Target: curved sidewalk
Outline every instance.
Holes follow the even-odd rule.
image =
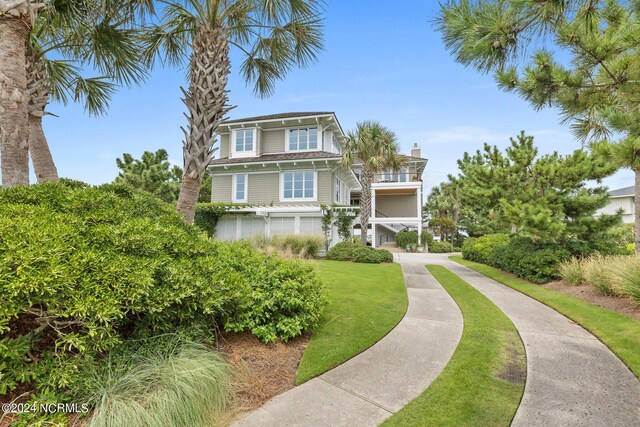
[[[375,345],[341,365],[319,376],[272,399],[259,409],[250,413],[234,425],[243,426],[375,426],[392,415],[424,391],[445,367],[455,350],[462,334],[463,324],[462,314],[454,301],[422,264],[409,261],[401,264],[407,288],[409,304],[407,312],[398,325]]]
[[[399,258],[404,261],[444,265],[495,303],[512,321],[518,330],[525,346],[527,359],[527,378],[523,398],[512,424],[514,426],[640,426],[640,382],[632,373],[609,349],[590,333],[569,319],[543,304],[471,269],[449,260],[447,256],[435,254],[400,254]]]

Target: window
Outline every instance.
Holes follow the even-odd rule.
[[[311,171],[302,171],[298,172],[284,172],[282,175],[282,200],[315,200],[315,172]]]
[[[333,152],[337,154],[342,154],[342,151],[340,146],[335,135],[333,135],[332,138]]]
[[[248,178],[247,174],[237,174],[233,176],[233,195],[232,202],[247,202],[247,188]]]
[[[334,178],[335,181],[334,188],[335,195],[334,196],[335,203],[339,204],[342,203],[342,183],[340,179],[336,176]]]
[[[233,154],[237,156],[254,156],[256,143],[255,138],[255,129],[238,129],[233,131],[233,136],[234,138],[232,147]]]
[[[290,129],[288,133],[288,151],[300,151],[317,150],[318,144],[318,128],[297,128],[295,129]]]

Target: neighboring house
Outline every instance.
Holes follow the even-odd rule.
[[[248,204],[248,207],[233,208],[219,220],[216,229],[216,238],[227,240],[245,239],[257,234],[322,234],[322,205],[349,205],[357,201],[361,187],[354,171],[341,165],[341,161],[346,142],[344,133],[334,112],[308,112],[276,114],[227,121],[218,128],[219,142],[219,157],[212,162],[209,168],[212,178],[212,202]],[[406,173],[379,179],[375,186],[382,186],[383,193],[377,193],[378,200],[382,196],[382,211],[379,201],[376,209],[380,212],[376,218],[386,224],[394,220],[397,227],[418,223],[421,203],[421,185],[420,177],[426,161],[421,159],[424,163],[417,174],[412,162]],[[409,190],[420,194],[412,199],[411,207],[405,197],[397,198],[393,211],[386,207],[389,203],[387,195],[396,187],[402,196]],[[331,239],[334,244],[338,241],[337,230],[333,229]],[[382,219],[382,213],[390,220]],[[407,210],[397,209],[404,206]]]
[[[613,215],[622,209],[622,218],[624,223],[634,223],[635,219],[635,206],[634,202],[635,190],[635,186],[631,186],[615,190],[609,192],[609,204],[596,212],[596,216],[605,215]]]

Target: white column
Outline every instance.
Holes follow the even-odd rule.
[[[372,247],[375,248],[377,247],[377,237],[376,228],[377,228],[375,223],[373,223],[371,224],[372,234]]]
[[[376,216],[376,194],[375,189],[372,189],[371,192],[371,209],[370,218],[375,218]]]

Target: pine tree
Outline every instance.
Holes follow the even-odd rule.
[[[154,153],[145,151],[140,159],[135,159],[129,153],[124,153],[122,159],[116,159],[116,164],[121,171],[115,181],[117,183],[123,183],[151,193],[167,202],[176,202],[180,189],[180,181],[182,174],[182,169],[169,163],[167,151],[163,149],[159,149]]]
[[[640,1],[540,0],[458,0],[443,5],[437,22],[445,44],[459,62],[483,72],[493,72],[500,87],[516,93],[529,102],[537,109],[552,107],[561,111],[563,121],[570,124],[576,137],[584,141],[599,141],[594,147],[596,152],[616,166],[634,170],[636,185],[636,250],[640,253],[640,123],[640,111],[637,107],[640,100]]]
[[[604,187],[587,188],[586,183],[591,180],[600,180],[615,170],[611,166],[603,164],[598,156],[584,150],[577,150],[565,156],[554,153],[540,156],[531,136],[526,136],[523,131],[517,138],[511,138],[511,144],[504,152],[487,144],[473,155],[466,153],[458,162],[460,173],[454,180],[460,191],[460,201],[465,220],[461,223],[470,235],[493,233],[508,233],[532,238],[536,240],[557,242],[576,241],[582,242],[599,241],[611,227],[620,222],[620,215],[594,217],[595,212],[609,201]]]

